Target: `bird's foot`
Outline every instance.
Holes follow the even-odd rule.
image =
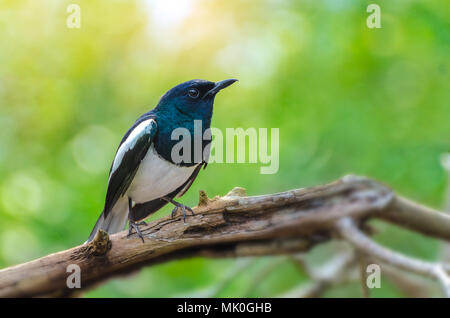
[[[171,213],[171,217],[173,218],[175,214],[179,207],[181,210],[183,215],[183,219],[186,224],[186,210],[190,211],[192,215],[195,215],[193,211],[190,207],[187,206],[176,202],[176,203],[177,204],[173,203],[175,206]]]
[[[140,225],[147,225],[147,223],[143,221],[137,223],[130,220],[129,223],[129,231],[127,237],[128,237],[133,234],[133,232],[132,230],[134,229],[136,233],[141,239],[144,244],[144,237],[139,228]]]
[[[186,222],[186,210],[189,210],[193,216],[194,215],[195,215],[192,209],[189,207],[173,200],[172,198],[168,197],[163,197],[162,199],[175,205],[175,208],[173,209],[171,213],[171,217],[173,218],[178,208],[180,208],[182,211],[184,222],[185,224]]]

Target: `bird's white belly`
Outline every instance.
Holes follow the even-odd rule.
[[[173,164],[159,156],[152,145],[141,163],[127,193],[130,198],[136,203],[142,203],[165,196],[172,192],[185,183],[195,170],[196,166],[187,167],[183,167]]]

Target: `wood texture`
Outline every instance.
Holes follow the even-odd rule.
[[[343,218],[350,218],[360,228],[364,229],[364,222],[372,217],[380,218],[416,231],[445,240],[450,240],[450,216],[438,212],[398,197],[387,187],[370,179],[349,176],[332,183],[311,188],[299,189],[268,195],[246,197],[243,188],[236,188],[225,196],[209,199],[203,191],[200,195],[199,207],[194,208],[195,216],[188,216],[185,224],[181,215],[173,218],[165,217],[140,228],[146,237],[144,243],[134,235],[127,237],[126,231],[110,236],[103,232],[98,232],[93,242],[43,257],[37,260],[0,270],[0,297],[8,297],[67,296],[93,286],[111,277],[132,272],[142,267],[171,260],[194,256],[215,257],[232,257],[289,253],[309,250],[313,245],[332,239],[336,234],[336,222]],[[79,265],[81,270],[81,289],[69,289],[66,284],[67,268],[71,264]]]

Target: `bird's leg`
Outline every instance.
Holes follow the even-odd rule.
[[[173,217],[177,209],[180,208],[182,209],[184,222],[186,221],[186,210],[189,210],[193,216],[194,215],[195,215],[192,209],[189,207],[180,203],[175,201],[172,199],[168,197],[162,197],[162,199],[175,205],[175,207],[172,211],[171,213],[171,217]]]
[[[129,237],[132,233],[133,228],[137,234],[142,240],[143,244],[144,242],[144,237],[141,232],[139,228],[139,225],[147,225],[146,222],[143,221],[138,223],[133,221],[131,218],[132,206],[132,202],[131,198],[128,198],[128,202],[129,212],[128,216],[129,224],[129,231],[128,235]]]

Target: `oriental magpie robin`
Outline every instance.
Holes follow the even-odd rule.
[[[128,219],[130,234],[133,228],[143,241],[139,226],[143,220],[169,202],[175,205],[172,215],[179,206],[186,217],[186,209],[192,212],[190,208],[173,200],[174,197],[181,197],[189,188],[197,176],[202,166],[206,167],[208,154],[204,155],[203,150],[210,144],[210,140],[202,140],[202,159],[196,162],[193,152],[190,156],[193,160],[175,162],[172,157],[172,149],[178,141],[172,139],[172,132],[178,128],[184,128],[194,137],[194,121],[201,121],[202,135],[210,126],[213,109],[214,98],[220,90],[234,83],[236,79],[228,79],[216,83],[204,80],[191,80],[175,86],[162,96],[156,107],[140,117],[136,121],[125,134],[116,152],[110,171],[104,209],[96,223],[87,242],[91,241],[100,228],[110,234],[122,231]],[[192,146],[195,138],[191,138]]]

